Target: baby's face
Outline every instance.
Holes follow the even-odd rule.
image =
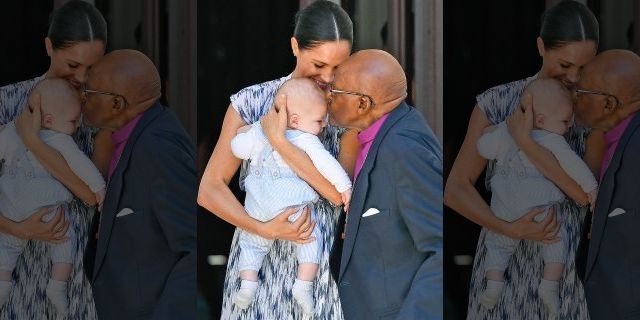
[[[43,107],[43,127],[69,135],[73,135],[81,123],[80,117],[81,119],[80,105],[78,105],[59,107],[48,110],[44,104]],[[60,112],[59,110],[64,110],[64,112]]]
[[[320,134],[327,123],[327,108],[325,104],[317,104],[312,107],[304,108],[304,111],[298,112],[292,110],[291,114],[295,113],[298,117],[298,123],[295,128],[302,131],[316,135]],[[298,102],[288,101],[288,106],[290,102],[291,103],[305,103],[304,101]]]
[[[569,129],[572,125],[573,119],[573,115],[572,106],[569,104],[563,104],[556,109],[552,112],[548,112],[543,114],[544,118],[542,124],[537,126],[543,129],[560,135],[564,135]]]

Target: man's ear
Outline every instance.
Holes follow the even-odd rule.
[[[116,115],[121,113],[125,110],[126,104],[124,98],[121,96],[114,96],[112,102],[113,103],[112,108],[113,114],[117,114]]]
[[[359,99],[359,103],[358,108],[357,110],[359,114],[363,114],[367,113],[371,110],[372,104],[371,106],[371,101],[369,98],[362,96]]]
[[[53,50],[52,42],[51,41],[49,37],[45,37],[45,48],[48,56],[51,57]]]
[[[610,115],[616,111],[617,107],[616,99],[615,98],[611,96],[607,96],[606,100],[606,104],[603,110],[604,114],[608,116],[609,115]]]

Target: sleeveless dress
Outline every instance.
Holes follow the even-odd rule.
[[[492,310],[487,310],[478,302],[486,286],[485,276],[486,250],[485,242],[487,230],[483,227],[478,240],[469,292],[469,302],[467,319],[520,319],[524,320],[549,319],[548,314],[537,293],[537,289],[542,277],[543,262],[540,242],[522,240],[511,257],[505,272],[505,285],[501,296]],[[554,206],[558,221],[563,223],[568,236],[568,255],[565,267],[560,283],[560,310],[558,319],[589,319],[583,287],[576,273],[575,256],[582,232],[586,210],[568,198]],[[477,105],[485,114],[492,126],[502,122],[519,106],[521,95],[527,85],[537,77],[533,76],[528,78],[497,86],[492,88],[477,96]],[[572,149],[580,156],[584,154],[587,129],[573,126],[565,136]],[[489,182],[494,173],[495,161],[490,161],[487,167],[486,180],[486,188],[490,190]]]
[[[292,242],[280,240],[275,241],[265,259],[259,274],[259,285],[254,299],[246,310],[241,310],[234,305],[232,300],[240,285],[238,262],[240,250],[238,243],[238,231],[237,228],[232,241],[224,287],[222,314],[221,319],[244,319],[248,320],[261,319],[303,319],[303,311],[293,299],[291,291],[297,272],[296,248]],[[329,255],[335,232],[338,217],[341,209],[333,206],[322,197],[314,206],[317,219],[316,228],[323,240],[320,263],[314,286],[315,311],[313,319],[324,319],[339,320],[343,318],[337,287],[331,275],[329,267]],[[259,120],[271,107],[277,90],[290,76],[247,87],[231,96],[231,104],[246,124],[251,124]],[[338,153],[340,137],[344,130],[328,125],[320,137],[326,149],[335,157]],[[246,160],[242,167],[240,177],[240,186],[244,189],[243,181],[246,176]]]
[[[48,299],[45,292],[47,284],[51,274],[51,261],[47,247],[43,241],[29,241],[17,264],[13,274],[13,288],[5,305],[0,308],[0,320],[47,319],[54,319],[55,309]],[[97,319],[91,288],[83,270],[82,263],[90,223],[95,209],[85,206],[81,200],[75,198],[63,207],[68,216],[69,228],[73,228],[77,237],[74,250],[75,254],[73,269],[70,276],[67,289],[69,302],[68,313],[66,319]],[[41,76],[36,78],[5,86],[0,88],[0,126],[10,122],[20,114],[28,99],[28,96],[33,87],[45,77]],[[90,157],[93,151],[93,137],[97,130],[82,125],[73,136],[82,151]]]

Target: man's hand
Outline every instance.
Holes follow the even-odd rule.
[[[291,208],[284,211],[274,218],[273,219],[263,223],[264,228],[260,235],[269,239],[279,239],[293,241],[299,244],[303,244],[315,241],[315,237],[311,236],[316,223],[316,221],[311,221],[310,207],[305,207],[302,215],[294,222],[288,221],[289,217],[295,214],[299,211],[299,208]]]
[[[560,226],[557,222],[554,208],[552,206],[548,211],[547,215],[542,221],[538,222],[534,220],[536,216],[544,212],[546,210],[542,208],[535,208],[522,217],[510,223],[509,228],[505,234],[507,236],[514,239],[522,239],[538,241],[549,244],[550,243],[554,243],[560,240],[557,236]]]
[[[25,220],[18,223],[17,222],[15,236],[22,239],[28,240],[32,239],[45,241],[56,244],[65,242],[69,239],[65,236],[70,223],[65,221],[63,208],[58,208],[54,217],[48,222],[43,221],[44,216],[50,213],[54,209],[50,208],[41,208]]]
[[[288,118],[286,104],[287,104],[286,95],[278,95],[275,100],[274,104],[267,114],[260,119],[264,135],[268,138],[270,144],[275,147],[281,141],[285,139],[285,132],[287,128]]]

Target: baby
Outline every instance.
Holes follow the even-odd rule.
[[[232,151],[239,159],[250,160],[247,177],[244,182],[246,191],[245,208],[250,216],[261,221],[269,221],[286,209],[293,207],[300,210],[288,219],[295,222],[301,215],[305,207],[313,208],[312,204],[320,199],[318,194],[304,181],[298,177],[270,145],[262,130],[260,122],[256,122],[246,131],[241,128],[240,133],[231,142]],[[284,83],[277,93],[287,95],[288,127],[286,138],[309,156],[315,166],[326,179],[330,181],[342,195],[346,208],[351,198],[351,181],[336,159],[326,150],[317,135],[322,131],[326,124],[327,110],[325,95],[315,82],[309,79],[291,79]],[[234,298],[234,302],[239,308],[246,309],[256,293],[258,283],[258,272],[273,241],[241,230],[239,235],[240,255],[239,259],[241,283],[240,289]],[[312,292],[313,284],[318,268],[323,240],[315,227],[313,232],[314,242],[297,245],[298,274],[291,294],[307,315],[313,314],[314,305]]]
[[[2,162],[2,174],[0,178],[0,213],[7,218],[17,222],[24,220],[40,208],[47,207],[58,207],[73,199],[72,194],[58,181],[50,175],[47,171],[27,149],[18,135],[14,122],[8,122],[0,131],[0,158]],[[80,124],[80,100],[77,93],[64,79],[44,79],[31,92],[29,100],[41,98],[42,122],[43,129],[39,134],[42,141],[57,150],[64,158],[72,170],[95,192],[97,201],[101,206],[105,193],[105,183],[100,173],[93,164],[78,147],[71,136]],[[64,316],[68,305],[66,287],[73,266],[76,238],[73,228],[69,228],[66,234],[67,241],[59,244],[48,243],[52,261],[52,275],[46,289],[46,294],[55,307],[59,318]],[[11,276],[17,260],[28,241],[0,233],[0,307],[6,302],[12,287]],[[54,210],[43,219],[49,222],[58,210]]]
[[[490,182],[492,191],[491,208],[495,215],[503,220],[511,222],[520,218],[535,207],[549,208],[553,205],[565,199],[565,195],[550,181],[544,177],[518,148],[508,131],[507,124],[503,122],[495,126],[488,128],[478,141],[477,147],[480,155],[487,159],[496,159],[495,172]],[[553,153],[563,169],[588,194],[591,205],[594,203],[597,190],[597,182],[592,173],[583,161],[570,147],[563,136],[568,131],[572,121],[572,97],[568,90],[556,79],[537,79],[526,88],[523,97],[529,94],[533,97],[534,129],[531,134],[535,141]],[[504,284],[504,273],[511,255],[517,247],[519,241],[488,230],[485,242],[487,248],[486,265],[487,287],[480,300],[485,307],[492,308],[499,298]],[[542,252],[544,263],[544,275],[538,288],[538,294],[552,315],[557,315],[559,308],[559,281],[564,269],[568,243],[566,230],[561,225],[559,233],[560,241],[550,244],[542,244]],[[535,217],[535,221],[541,221],[547,215],[547,211]]]

